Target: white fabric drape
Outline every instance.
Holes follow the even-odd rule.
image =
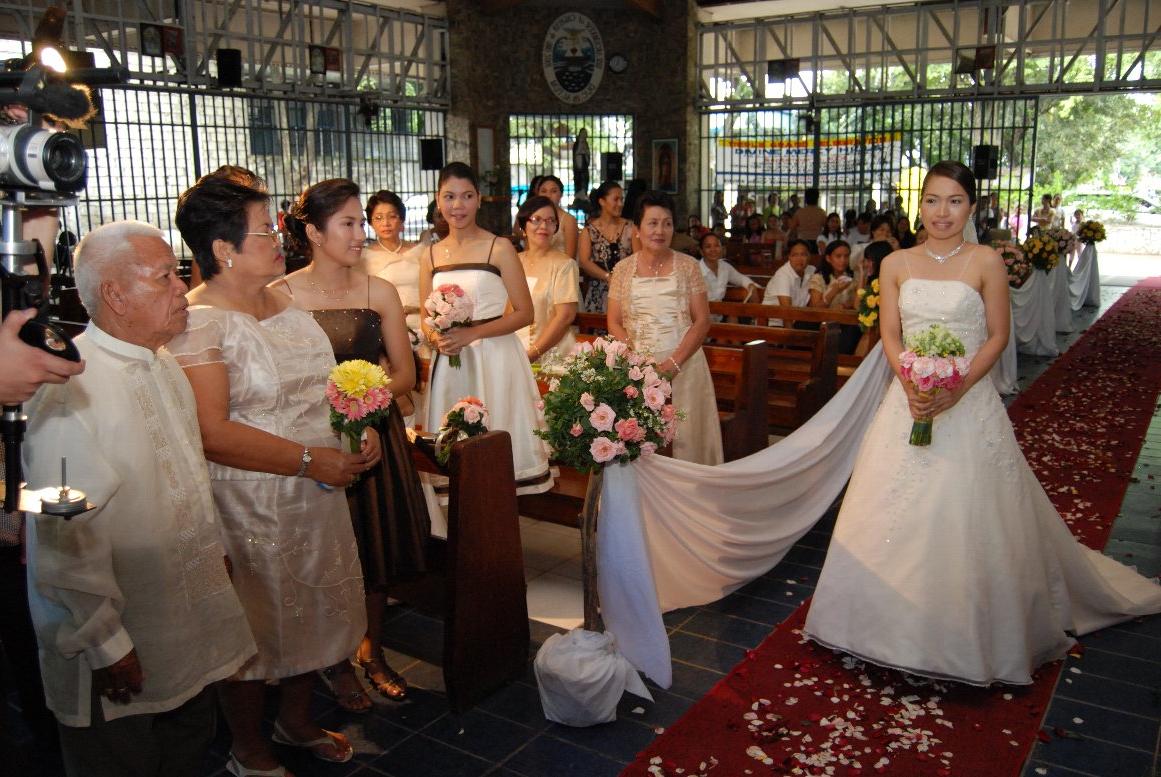
[[[1069,292],[1072,311],[1079,311],[1086,306],[1100,306],[1100,279],[1096,248],[1095,244],[1090,243],[1083,246],[1075,268],[1070,271]]]
[[[1017,389],[1018,374],[1017,353],[1017,342],[1015,326],[1010,324],[1008,343],[991,372],[991,378],[998,392],[1002,395],[1007,395],[1015,393]],[[1013,319],[1014,317],[1014,304],[1013,306]]]
[[[1053,300],[1055,331],[1060,332],[1072,332],[1074,327],[1072,321],[1072,307],[1069,294],[1070,275],[1065,257],[1062,255],[1055,268],[1049,273]]]
[[[1018,350],[1022,353],[1043,356],[1056,356],[1059,352],[1055,340],[1056,321],[1050,276],[1035,269],[1022,286],[1009,290],[1012,307],[1012,328],[1015,333]]]
[[[749,457],[713,467],[657,456],[641,459],[630,465],[606,467],[602,491],[598,535],[598,584],[605,627],[616,636],[619,648],[632,663],[662,687],[670,686],[672,674],[669,644],[660,612],[715,601],[772,568],[827,510],[848,481],[863,435],[873,418],[892,373],[879,345],[874,348],[840,391],[811,420],[782,441]]]

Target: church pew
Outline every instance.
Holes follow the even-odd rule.
[[[436,463],[430,439],[417,437],[411,456],[419,471],[449,476],[448,539],[430,538],[428,550],[429,572],[417,581],[392,585],[392,596],[442,613],[444,621],[442,665],[449,706],[457,713],[466,711],[506,683],[522,677],[527,667],[530,636],[510,437],[507,432],[495,431],[453,444],[447,469]]]

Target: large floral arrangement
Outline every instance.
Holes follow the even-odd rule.
[[[330,421],[332,428],[346,440],[351,451],[359,451],[363,429],[386,418],[393,399],[391,391],[387,387],[391,381],[381,367],[364,360],[347,360],[335,366],[329,374],[325,394],[330,404]]]
[[[672,385],[656,370],[656,362],[651,356],[633,351],[625,342],[598,337],[590,343],[582,341],[563,363],[563,374],[552,379],[544,399],[545,429],[535,433],[549,443],[557,460],[582,472],[595,472],[608,462],[629,462],[672,442],[680,416],[671,401]]]
[[[445,333],[455,327],[472,326],[473,303],[462,288],[454,284],[443,284],[433,290],[423,304],[424,309],[428,315],[424,318],[424,322],[430,327],[441,333]],[[457,354],[448,357],[449,365],[458,369],[461,365],[461,357]]]
[[[1030,276],[1034,268],[1019,244],[1012,241],[1000,241],[993,244],[993,246],[1002,259],[1007,270],[1009,285],[1014,288],[1020,288]]]
[[[866,286],[857,290],[858,306],[858,318],[861,330],[866,331],[878,327],[879,321],[880,281],[876,277]]]
[[[1057,244],[1059,253],[1064,256],[1070,255],[1077,244],[1077,237],[1068,229],[1057,227],[1048,229],[1048,234]]]
[[[1090,220],[1082,223],[1078,230],[1077,237],[1083,243],[1091,245],[1105,240],[1107,236],[1105,227],[1100,221]]]
[[[1061,251],[1056,240],[1052,238],[1048,232],[1040,230],[1031,232],[1021,247],[1027,259],[1035,269],[1049,272],[1056,267],[1060,259]]]
[[[967,375],[970,364],[965,357],[966,349],[961,340],[941,324],[932,324],[928,329],[905,338],[905,350],[899,356],[900,370],[904,378],[914,384],[920,393],[927,394],[941,390],[953,390],[959,387]],[[931,444],[932,418],[914,419],[909,441],[911,445],[923,446]]]
[[[436,458],[440,464],[446,466],[450,457],[451,443],[474,436],[488,433],[489,414],[483,401],[471,395],[460,399],[450,408],[443,418],[436,442]]]

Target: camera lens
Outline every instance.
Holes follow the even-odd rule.
[[[45,173],[56,185],[58,190],[64,192],[76,191],[84,187],[86,175],[86,160],[83,146],[77,138],[65,133],[54,133],[46,140],[43,152],[43,165]]]

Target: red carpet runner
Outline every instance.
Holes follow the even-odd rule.
[[[625,775],[737,777],[744,775],[859,775],[989,777],[1018,774],[1036,738],[1049,736],[1039,726],[1061,669],[1058,662],[1041,668],[1032,686],[983,689],[945,683],[910,684],[901,673],[874,668],[803,641],[800,631],[808,608],[807,602],[621,773]],[[1078,538],[1092,547],[1103,547],[1120,506],[1161,389],[1161,278],[1142,282],[1128,292],[1011,405],[1009,412],[1022,448],[1042,484]]]

